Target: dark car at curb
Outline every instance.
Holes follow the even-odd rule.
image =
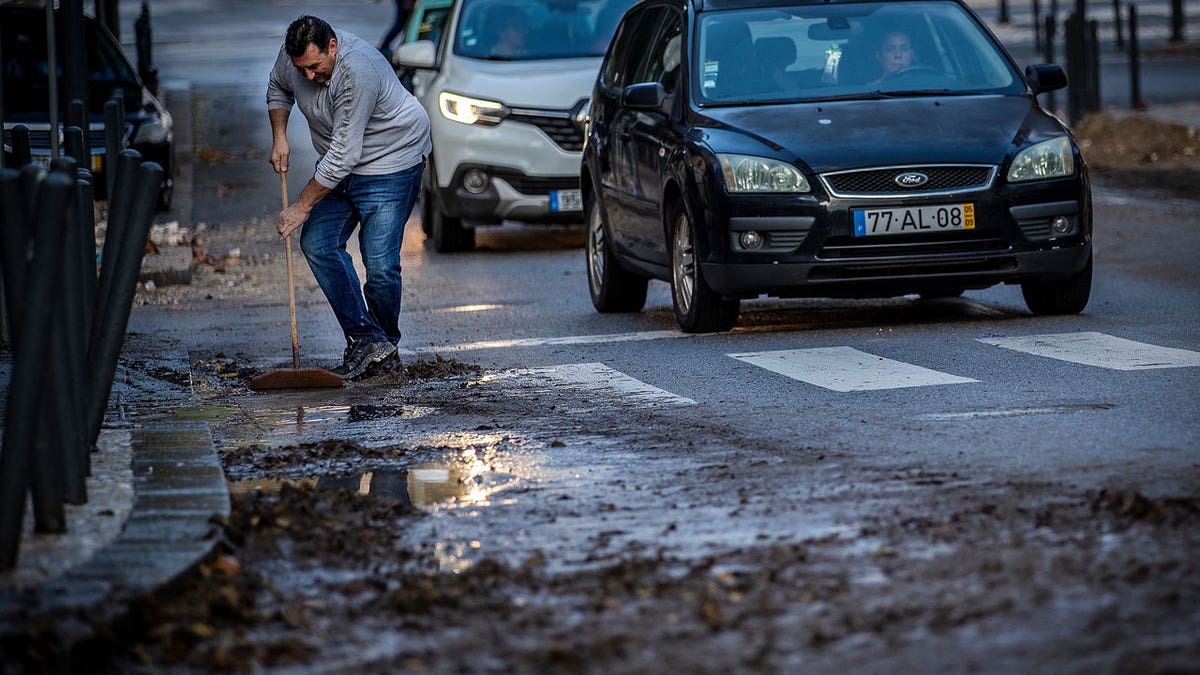
[[[601,68],[589,109],[581,178],[588,228],[585,250],[592,303],[601,312],[641,310],[650,278],[671,282],[676,319],[685,332],[725,331],[736,323],[741,299],[759,297],[949,297],[1003,283],[1019,285],[1033,314],[1078,314],[1088,303],[1092,272],[1090,183],[1078,147],[1064,123],[1040,107],[1036,95],[1067,85],[1058,65],[1033,65],[1022,72],[973,11],[959,0],[643,0],[625,14]],[[909,40],[912,64],[885,75],[883,43]]]
[[[165,211],[172,202],[176,169],[173,120],[169,112],[143,82],[121,45],[107,28],[92,17],[84,16],[85,57],[88,103],[88,127],[84,135],[91,154],[89,165],[97,198],[105,197],[105,103],[117,92],[123,100],[126,114],[121,134],[123,147],[135,149],[145,160],[158,163],[164,169],[164,180],[158,196],[158,208]],[[0,6],[0,71],[3,75],[4,143],[6,153],[11,151],[11,129],[18,124],[29,128],[32,154],[35,161],[48,165],[51,157],[46,21],[45,9],[19,6]],[[60,149],[67,102],[60,99],[59,133]],[[63,57],[57,59],[60,98],[63,91],[62,80]],[[55,20],[61,54],[63,19]]]

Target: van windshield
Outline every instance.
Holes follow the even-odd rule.
[[[491,60],[537,60],[566,58],[603,57],[620,17],[635,0],[465,0],[457,26],[454,47],[455,53],[462,56]]]

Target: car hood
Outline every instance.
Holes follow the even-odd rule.
[[[510,107],[564,110],[572,108],[578,101],[589,97],[596,81],[601,58],[583,58],[524,61],[490,61],[458,58],[446,63],[447,69],[439,79],[441,89],[466,96],[498,101]]]
[[[1025,129],[1032,107],[1029,99],[1018,96],[974,96],[964,97],[894,99],[743,107],[706,110],[704,114],[716,123],[707,139],[715,151],[778,155],[779,150],[795,154],[815,172],[869,166],[938,162],[1002,164],[1018,138],[1033,133]]]

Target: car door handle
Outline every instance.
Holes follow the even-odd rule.
[[[624,141],[629,141],[631,137],[631,133],[627,131],[623,131],[618,133],[619,140]]]

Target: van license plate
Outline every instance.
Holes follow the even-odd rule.
[[[550,211],[557,212],[582,211],[582,195],[581,190],[554,190],[550,192]]]
[[[959,230],[973,230],[975,226],[975,212],[973,203],[901,208],[859,210],[852,211],[855,237],[867,236]]]

